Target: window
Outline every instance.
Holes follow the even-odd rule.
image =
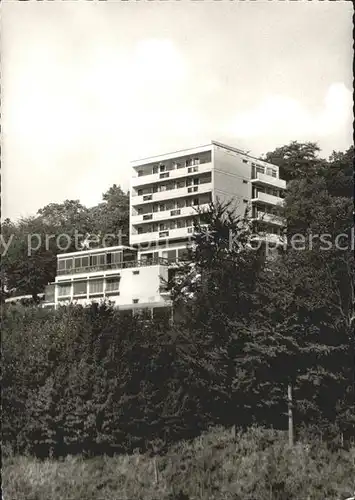
[[[187,249],[183,248],[185,249],[178,249],[178,259],[181,260],[187,260],[189,255],[188,256],[188,252]]]
[[[74,267],[75,269],[79,269],[90,266],[89,265],[89,257],[78,257],[74,259]]]
[[[133,299],[133,303],[136,304],[139,302],[139,299]]]
[[[256,168],[256,173],[259,173],[264,174],[265,172],[265,168],[263,166],[257,165]]]
[[[249,162],[245,159],[241,160],[244,162],[242,163],[247,163]]]
[[[158,166],[154,166],[153,169],[153,174],[157,174],[159,169]]]
[[[70,270],[73,266],[73,260],[72,258],[70,259],[60,259],[58,262],[58,269],[63,271],[66,270]]]
[[[107,261],[113,263],[118,263],[122,262],[122,252],[114,252],[110,254],[108,254],[107,255]],[[110,255],[110,258],[109,256]]]
[[[103,279],[96,279],[98,280],[93,280],[89,282],[89,293],[92,294],[98,294],[103,293]]]
[[[160,164],[159,171],[161,172],[165,172],[165,168],[166,169],[164,164],[162,164],[161,166]]]
[[[245,180],[244,181],[243,179],[243,183],[246,184],[249,182]]]
[[[144,175],[144,171],[143,170],[139,170],[138,173],[138,177],[140,177]]]
[[[177,181],[176,186],[177,189],[184,188],[185,186],[185,182],[180,180],[181,181]]]
[[[199,205],[199,199],[198,198],[194,198],[192,204],[195,206]]]
[[[247,199],[243,199],[243,200],[244,203],[248,203],[248,200]]]
[[[133,275],[139,275],[140,273],[140,271],[139,270],[135,270],[134,272],[133,270]]]
[[[110,293],[111,292],[116,292],[119,290],[120,278],[118,277],[114,277],[116,278],[107,278],[106,283],[106,292]]]
[[[81,262],[81,258],[75,258],[74,261],[74,267],[77,269],[82,267]]]
[[[164,251],[162,257],[170,262],[175,262],[176,260],[176,255],[177,251],[175,250],[170,250],[168,251]]]
[[[275,169],[271,168],[267,168],[266,172],[267,174],[268,175],[269,175],[276,178],[277,174],[277,171]]]
[[[73,282],[73,295],[86,295],[87,293],[87,283],[88,282],[84,281]]]
[[[59,297],[68,296],[71,294],[71,285],[69,284],[60,284],[58,287],[58,295]]]
[[[144,190],[140,189],[138,191],[138,196],[142,196],[143,195],[143,191]]]
[[[100,254],[98,255],[94,255],[90,256],[90,266],[100,266],[104,265],[106,261],[105,256],[105,254]]]

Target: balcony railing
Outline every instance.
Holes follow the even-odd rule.
[[[132,196],[131,201],[131,206],[137,206],[143,203],[143,204],[149,201],[165,201],[171,199],[180,198],[192,193],[198,192],[202,194],[212,191],[212,185],[211,178],[207,180],[196,185],[188,186],[189,187],[184,186],[180,188],[174,188],[168,189],[150,194]]]
[[[267,223],[283,226],[281,225],[285,225],[285,219],[281,217],[276,214],[269,213],[262,211],[259,210],[254,212],[253,217],[254,220],[258,220]]]
[[[259,191],[254,194],[252,200],[250,201],[255,202],[257,201],[265,204],[278,205],[283,205],[284,201],[284,199],[278,196],[273,195]]]
[[[120,263],[104,264],[74,268],[62,270],[57,269],[57,275],[64,275],[77,274],[81,273],[84,274],[90,272],[102,271],[118,269],[123,269],[140,267],[144,267],[156,265],[167,265],[168,262],[167,259],[159,258],[153,258],[155,259],[138,260],[123,262]]]
[[[251,180],[252,183],[257,184],[261,184],[269,186],[272,186],[283,190],[286,189],[286,182],[285,180],[268,175],[264,174],[258,172]]]
[[[132,187],[135,188],[141,185],[145,185],[158,182],[164,181],[164,179],[169,178],[172,180],[191,176],[192,174],[196,174],[200,175],[203,173],[207,173],[211,172],[212,168],[212,162],[205,162],[198,165],[183,165],[180,167],[164,172],[155,172],[150,174],[144,175],[137,175],[131,178]]]

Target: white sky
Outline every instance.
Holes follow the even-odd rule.
[[[48,203],[76,199],[89,206],[100,202],[102,193],[114,183],[129,188],[130,160],[208,143],[213,138],[259,155],[294,140],[317,141],[326,157],[334,150],[345,150],[352,144],[352,2],[210,1],[206,0],[103,2],[74,1],[14,2],[9,0],[2,3],[1,27],[2,131],[2,216],[14,218],[34,213]]]

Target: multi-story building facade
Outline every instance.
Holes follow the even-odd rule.
[[[213,141],[207,145],[135,161],[131,163],[132,171],[130,205],[130,244],[137,248],[141,258],[163,257],[173,261],[182,257],[193,232],[193,220],[197,215],[197,207],[203,209],[216,200],[233,202],[236,213],[242,214],[249,206],[251,216],[260,221],[260,227],[268,237],[278,240],[283,222],[277,214],[278,206],[282,204],[282,197],[287,183],[279,177],[278,167],[255,158],[236,148]]]
[[[208,145],[166,154],[132,162],[132,171],[130,201],[130,247],[122,246],[92,249],[57,255],[58,266],[55,281],[48,286],[45,293],[45,304],[50,307],[73,302],[84,305],[90,302],[108,299],[121,309],[157,309],[170,305],[170,298],[164,285],[168,280],[170,264],[183,257],[193,234],[194,218],[198,216],[198,208],[204,210],[212,201],[232,201],[237,214],[243,215],[247,207],[252,218],[258,222],[258,234],[263,238],[281,242],[280,235],[284,222],[278,213],[287,183],[280,178],[278,167],[258,159],[236,148],[213,141]]]
[[[45,306],[54,306],[75,303],[82,305],[86,305],[94,301],[99,302],[103,300],[109,300],[113,305],[123,309],[158,309],[170,305],[169,295],[165,291],[168,275],[168,265],[162,259],[146,260],[142,262],[137,259],[137,251],[131,247],[121,246],[110,247],[93,249],[61,254],[57,255],[57,275],[54,282],[47,286],[45,294]]]

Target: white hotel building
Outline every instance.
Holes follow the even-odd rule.
[[[130,247],[111,247],[86,250],[65,254],[57,254],[57,275],[54,282],[48,285],[45,295],[45,306],[54,306],[74,302],[81,304],[108,299],[121,309],[157,309],[172,304],[164,285],[168,277],[169,264],[183,257],[193,232],[193,220],[197,215],[196,207],[205,208],[212,201],[233,201],[237,213],[242,214],[249,205],[253,219],[259,219],[266,236],[277,240],[284,222],[277,214],[277,207],[282,204],[283,193],[286,188],[286,182],[280,179],[278,167],[260,160],[236,148],[213,141],[207,145],[135,161],[131,163],[132,170],[130,200]]]
[[[158,256],[174,261],[183,255],[184,251],[193,232],[193,219],[197,216],[196,207],[206,208],[210,202],[218,199],[222,202],[232,200],[237,213],[243,214],[248,205],[251,210],[252,217],[260,220],[266,235],[270,238],[278,238],[283,222],[277,215],[277,206],[282,204],[282,196],[287,183],[279,177],[278,167],[259,160],[235,148],[213,141],[208,145],[131,162],[132,168],[130,205],[130,244],[137,248],[141,259]]]

